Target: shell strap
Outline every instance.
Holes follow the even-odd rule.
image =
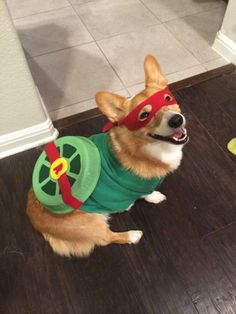
[[[58,177],[58,182],[64,203],[75,209],[79,208],[79,207],[84,204],[78,199],[73,196],[71,192],[71,186],[68,178],[66,172],[65,172],[60,175],[60,173],[59,173],[62,169],[63,168],[61,164],[60,164],[55,168],[53,170],[56,174]],[[50,163],[52,167],[53,162],[61,157],[58,151],[54,142],[50,142],[44,149],[47,156],[50,162]]]

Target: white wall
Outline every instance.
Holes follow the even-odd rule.
[[[236,1],[234,0],[230,0],[228,4],[227,8],[223,22],[222,26],[221,31],[233,41],[236,42]]]
[[[57,131],[54,129],[45,109],[42,104],[39,95],[35,86],[30,72],[20,43],[4,0],[0,0],[0,158],[38,145],[49,141],[53,139],[57,136]]]
[[[236,0],[229,0],[228,4],[222,25],[221,29],[217,34],[213,47],[214,49],[224,57],[233,63],[236,64]]]

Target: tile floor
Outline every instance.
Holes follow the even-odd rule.
[[[144,87],[143,61],[145,54],[151,53],[157,57],[169,82],[177,81],[226,64],[228,62],[220,57],[211,47],[216,33],[220,28],[226,7],[226,3],[222,0],[58,0],[7,0],[8,5],[26,55],[32,74],[53,120],[59,119],[95,107],[94,94],[100,90],[105,90],[117,92],[128,96],[139,91]]]

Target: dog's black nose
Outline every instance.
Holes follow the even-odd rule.
[[[175,114],[175,116],[174,114],[168,122],[168,125],[172,128],[176,128],[180,127],[183,123],[184,122],[183,119],[182,115],[178,114]]]

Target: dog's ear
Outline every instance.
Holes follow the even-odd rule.
[[[164,77],[161,70],[160,66],[156,59],[151,55],[147,55],[145,58],[144,65],[145,75],[146,83],[146,87],[161,88],[161,89],[167,85],[169,83],[168,82]]]
[[[96,95],[96,101],[99,108],[107,117],[110,121],[115,122],[119,121],[126,113],[127,109],[125,105],[126,98],[122,96],[113,93],[107,92],[98,92]]]

